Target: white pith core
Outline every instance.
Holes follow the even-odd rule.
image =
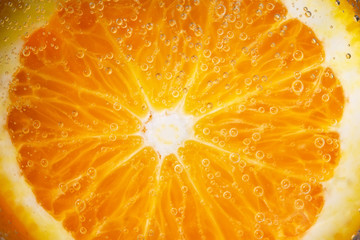
[[[144,124],[144,128],[142,134],[145,140],[145,144],[153,147],[157,152],[161,158],[171,154],[176,153],[178,148],[182,145],[184,141],[191,138],[193,134],[193,118],[194,117],[177,112],[161,111],[163,112],[152,112],[147,120]]]

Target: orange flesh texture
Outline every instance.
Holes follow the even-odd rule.
[[[21,55],[21,67],[15,75],[10,90],[11,105],[9,109],[7,128],[18,154],[18,163],[25,178],[32,188],[38,202],[77,239],[285,239],[299,239],[315,222],[324,202],[322,182],[331,178],[340,158],[339,134],[332,129],[341,118],[344,104],[343,89],[331,70],[323,65],[325,51],[312,30],[297,20],[285,19],[286,8],[277,1],[244,1],[239,4],[225,1],[219,5],[206,1],[161,2],[157,1],[120,1],[97,3],[70,1],[59,4],[58,10],[47,25],[28,36]],[[179,151],[160,160],[155,148],[147,147],[139,133],[144,128],[142,121],[152,110],[172,109],[180,105],[186,113],[195,116],[195,139],[186,141]]]

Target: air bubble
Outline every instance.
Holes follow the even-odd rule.
[[[232,163],[236,163],[240,161],[240,155],[237,153],[231,153],[229,156],[229,158]]]
[[[276,21],[280,21],[281,19],[281,18],[280,14],[275,14],[274,17],[275,22]]]
[[[293,81],[291,88],[292,89],[294,93],[300,93],[304,90],[304,86],[302,82],[303,81],[298,80],[294,80],[296,81]]]
[[[172,91],[172,96],[175,98],[179,97],[179,92],[177,90],[173,90],[175,91]]]
[[[232,137],[236,137],[238,134],[238,130],[235,128],[231,128],[229,131],[230,136]]]
[[[299,199],[296,199],[294,203],[295,208],[299,210],[304,208],[304,204],[303,200]]]
[[[204,135],[209,135],[210,133],[210,129],[208,128],[204,128],[203,131]]]
[[[250,178],[248,174],[243,174],[242,177],[242,181],[247,182],[248,182]]]
[[[208,159],[204,159],[202,160],[202,164],[204,167],[208,167],[210,164],[210,160]]]
[[[260,151],[257,151],[255,155],[258,160],[262,160],[263,159],[265,155],[264,152],[259,150]]]
[[[77,210],[77,211],[81,212],[85,210],[86,206],[86,205],[85,201],[81,199],[77,199],[75,202],[75,206]]]
[[[174,19],[170,19],[172,20],[169,20],[169,24],[172,28],[173,27],[176,25],[176,21]]]
[[[281,187],[284,189],[288,189],[290,186],[290,181],[287,179],[283,179],[281,182]]]
[[[215,14],[220,18],[224,16],[226,12],[226,7],[222,4],[217,4],[215,7]]]
[[[77,57],[81,59],[82,58],[83,58],[85,54],[83,50],[78,50],[76,54]]]
[[[81,187],[81,184],[79,182],[75,182],[73,185],[74,190],[79,191]]]
[[[301,184],[300,189],[303,194],[307,194],[311,191],[311,187],[310,184],[306,183],[302,183],[304,184]]]
[[[296,50],[295,52],[294,50],[293,56],[294,60],[299,61],[301,61],[302,60],[304,56],[302,51],[300,50]]]
[[[261,138],[261,134],[257,132],[256,132],[252,134],[252,140],[255,141],[259,141]]]
[[[41,122],[38,120],[34,120],[33,122],[33,126],[35,129],[39,129],[41,125]]]
[[[257,212],[259,213],[256,213],[255,217],[255,221],[259,223],[264,222],[265,218],[265,214],[261,212]]]
[[[183,172],[183,168],[180,164],[177,164],[176,166],[175,164],[174,171],[179,174]]]
[[[306,11],[305,14],[306,17],[311,17],[312,15],[313,14],[309,11]]]
[[[317,148],[322,148],[325,144],[325,140],[321,137],[319,137],[315,139],[314,143]]]
[[[264,234],[262,230],[257,229],[257,230],[254,231],[254,235],[256,239],[262,239],[264,235]]]
[[[351,58],[351,54],[349,53],[347,53],[346,56],[347,59],[350,59]]]
[[[90,77],[92,73],[90,69],[85,69],[83,72],[83,76],[88,77]]]
[[[175,208],[171,208],[170,211],[171,214],[175,216],[176,214],[177,216],[178,210]]]
[[[223,194],[223,197],[226,199],[230,199],[231,197],[231,193],[229,191],[225,191]]]
[[[114,123],[111,123],[110,126],[110,130],[113,131],[117,131],[118,129],[118,124]]]
[[[322,101],[324,102],[328,102],[330,98],[328,94],[323,94],[322,97]]]
[[[256,186],[253,191],[254,191],[254,194],[258,197],[259,197],[263,196],[264,192],[264,189],[260,186]]]
[[[330,162],[331,158],[331,155],[329,154],[324,154],[322,157],[325,162]]]
[[[112,68],[108,67],[105,68],[105,73],[109,75],[113,74],[112,73]]]
[[[48,160],[44,158],[42,159],[41,159],[40,163],[43,168],[44,166],[44,168],[48,166]]]
[[[87,230],[85,227],[80,227],[80,230],[79,230],[81,234],[86,234]]]
[[[88,176],[93,179],[94,177],[95,179],[96,173],[96,169],[92,167],[91,167],[89,168],[88,168],[87,172],[87,176]]]
[[[117,102],[116,101],[113,105],[113,109],[117,111],[121,110],[121,104]]]

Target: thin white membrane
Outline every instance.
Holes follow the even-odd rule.
[[[317,221],[313,227],[306,233],[303,239],[307,240],[348,239],[351,232],[355,233],[360,223],[360,214],[358,210],[360,206],[360,135],[358,126],[360,121],[360,48],[359,42],[354,35],[349,33],[347,27],[353,20],[353,16],[345,11],[341,11],[340,7],[336,5],[335,1],[319,0],[305,0],[301,1],[287,0],[284,2],[289,11],[288,18],[297,18],[308,26],[312,28],[316,35],[322,43],[324,47],[326,56],[325,58],[324,67],[330,67],[340,81],[344,90],[346,101],[342,120],[335,127],[340,134],[341,148],[341,159],[339,165],[335,170],[334,177],[328,181],[323,183],[325,191],[325,203]],[[304,6],[312,13],[311,17],[305,17]],[[349,53],[351,58],[345,57]],[[343,4],[347,4],[344,0]]]

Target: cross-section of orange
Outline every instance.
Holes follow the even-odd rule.
[[[332,178],[341,158],[339,133],[335,129],[341,120],[345,103],[343,87],[332,69],[324,64],[326,54],[322,43],[312,29],[297,19],[289,18],[285,6],[279,1],[248,0],[238,1],[183,0],[175,1],[106,1],[68,0],[58,2],[56,11],[47,24],[27,36],[20,57],[21,66],[13,77],[9,93],[11,103],[8,109],[7,129],[17,153],[17,162],[23,176],[33,192],[39,205],[68,231],[74,239],[225,239],[301,239],[315,223],[324,206],[324,188],[322,183]],[[168,155],[161,155],[155,145],[149,145],[144,135],[151,117],[162,111],[189,116],[193,119],[192,134]],[[37,239],[25,230],[21,220],[14,220],[14,226],[23,234],[8,239]],[[5,208],[11,201],[0,199],[0,207]]]

